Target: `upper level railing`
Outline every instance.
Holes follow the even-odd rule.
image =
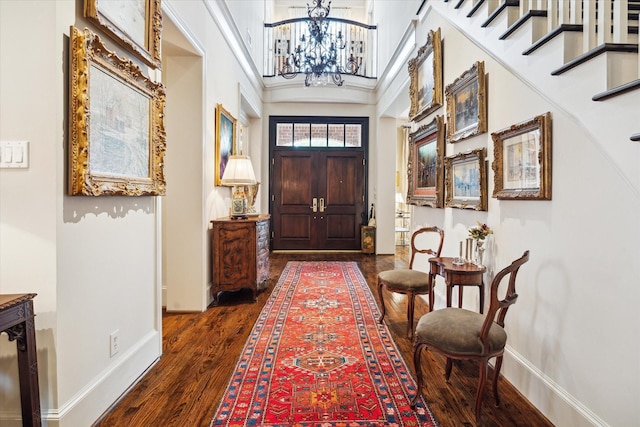
[[[359,70],[354,74],[361,77],[377,78],[377,26],[372,26],[349,20],[337,18],[326,18],[328,25],[328,32],[332,34],[341,34],[345,41],[345,48],[338,51],[337,61],[340,68],[344,70],[352,69],[348,62],[355,60]],[[264,77],[279,76],[292,52],[301,44],[301,39],[304,35],[305,40],[309,40],[309,18],[295,18],[264,25],[265,31],[265,54]],[[305,73],[299,69],[295,72]]]
[[[588,51],[597,46],[607,43],[638,43],[638,17],[640,10],[640,0],[519,0],[520,17],[534,10],[547,12],[547,31],[550,32],[562,25],[582,25],[583,39],[583,51]],[[503,3],[508,3],[508,0],[497,2],[493,0],[496,8]]]

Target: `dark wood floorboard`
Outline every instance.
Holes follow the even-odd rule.
[[[357,253],[271,253],[271,274],[267,289],[259,294],[257,303],[250,303],[250,293],[239,292],[220,295],[220,306],[212,307],[203,313],[163,313],[163,356],[94,426],[98,427],[147,426],[208,427],[224,392],[249,333],[288,260],[323,260],[356,261],[378,301],[377,272],[407,266],[407,247],[398,247],[397,255],[374,256]],[[444,381],[444,358],[428,351],[423,358],[425,381],[424,396],[441,426],[475,426],[473,408],[478,375],[477,365],[456,362],[449,384]],[[494,372],[490,372],[488,384],[483,394],[482,426],[553,426],[549,421],[502,377],[499,386],[502,404],[496,408],[489,383]],[[406,336],[406,296],[386,293],[387,313],[385,321],[408,365],[413,373],[412,344]],[[427,305],[420,297],[416,304],[416,318],[427,311]]]

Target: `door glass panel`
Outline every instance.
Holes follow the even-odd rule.
[[[345,141],[347,147],[361,147],[361,124],[345,124],[345,130],[346,134]]]
[[[276,146],[293,146],[293,123],[278,123],[276,131]]]
[[[316,147],[327,147],[327,124],[311,124],[311,146]]]
[[[310,146],[310,123],[294,123],[294,146]]]
[[[344,147],[344,124],[328,124],[328,147]]]

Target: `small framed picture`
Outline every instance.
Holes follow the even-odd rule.
[[[447,142],[452,143],[483,133],[487,131],[486,77],[484,70],[484,62],[478,61],[470,69],[466,71],[445,89],[445,95],[447,107]]]
[[[162,25],[161,0],[131,0],[123,1],[101,0],[84,0],[84,15],[95,23],[115,40],[147,64],[155,68],[161,68],[161,39]]]
[[[442,104],[442,79],[442,58],[441,35],[440,28],[435,31],[430,31],[425,45],[420,48],[416,58],[411,59],[408,64],[408,69],[410,77],[410,108],[409,117],[414,121],[418,121],[422,119],[439,108]]]
[[[445,181],[446,191],[446,197],[445,206],[454,208],[469,209],[483,211],[487,211],[487,174],[486,176],[485,147],[476,149],[445,158],[445,163],[446,177]]]
[[[552,160],[551,150],[552,138],[551,112],[548,112],[491,134],[494,144],[494,159],[492,166],[494,173],[494,184],[493,197],[499,199],[536,200],[551,200],[551,194],[552,180],[551,176]]]
[[[222,178],[227,164],[231,155],[235,154],[235,146],[237,122],[235,118],[219,103],[216,108],[216,121],[215,125],[216,133],[216,147],[215,151],[216,157],[216,163],[215,168],[216,172],[215,179],[215,185],[219,186],[222,185]]]
[[[408,181],[407,203],[410,204],[440,208],[444,207],[444,151],[445,147],[444,138],[444,117],[440,115],[435,117],[430,124],[422,126],[409,136]]]

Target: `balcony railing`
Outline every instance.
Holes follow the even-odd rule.
[[[337,61],[340,68],[344,70],[351,69],[349,64],[352,54],[358,66],[358,70],[354,75],[367,78],[376,78],[377,70],[376,58],[377,46],[377,31],[376,27],[349,20],[337,18],[326,18],[328,25],[328,33],[335,34],[341,33],[345,39],[345,48],[339,51]],[[295,18],[265,25],[265,54],[264,77],[279,76],[291,54],[301,43],[300,39],[304,36],[305,40],[309,40],[309,18]],[[298,69],[293,71],[304,73],[303,70]]]

